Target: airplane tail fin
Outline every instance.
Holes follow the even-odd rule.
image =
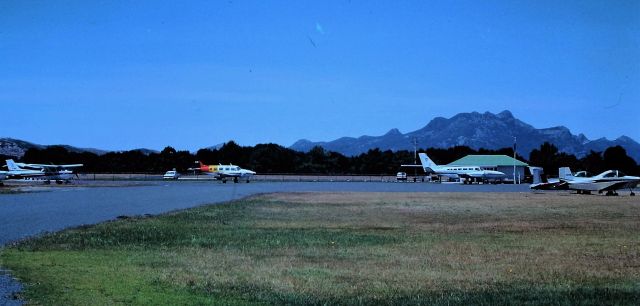
[[[533,185],[543,183],[542,176],[541,176],[543,173],[543,168],[539,167],[529,167],[531,173],[533,177]]]
[[[439,166],[429,158],[426,153],[419,153],[419,157],[423,168],[426,173],[434,172],[434,169],[438,167]]]
[[[6,164],[9,171],[16,171],[21,170],[16,164],[13,159],[8,159],[7,161],[6,159]]]
[[[564,180],[572,180],[574,177],[569,167],[562,167],[560,168],[559,169],[559,179]]]
[[[197,161],[199,162],[200,170],[203,171],[208,171],[208,165],[206,165],[201,161]]]

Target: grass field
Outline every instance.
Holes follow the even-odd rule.
[[[637,304],[640,299],[640,197],[577,196],[565,193],[294,193],[266,195],[220,205],[208,206],[151,218],[132,218],[55,233],[8,247],[0,255],[0,265],[8,268],[28,286],[24,297],[36,304],[76,305],[97,304],[162,304],[267,305],[298,304],[323,305],[391,304],[406,305],[429,304]]]

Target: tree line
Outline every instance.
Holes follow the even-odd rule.
[[[162,173],[173,168],[185,174],[188,168],[198,167],[198,161],[208,164],[233,164],[262,173],[323,174],[376,174],[393,175],[400,170],[400,164],[414,164],[414,152],[405,150],[397,151],[374,149],[356,156],[345,156],[339,153],[325,150],[321,147],[315,147],[308,152],[300,152],[275,144],[258,144],[254,146],[241,146],[231,140],[217,149],[200,149],[194,154],[188,151],[179,151],[169,146],[158,153],[147,153],[137,150],[107,153],[100,155],[89,152],[72,152],[61,146],[52,146],[42,149],[32,148],[26,151],[20,161],[28,163],[41,163],[64,164],[81,163],[85,166],[79,171],[89,173]],[[608,169],[617,169],[632,175],[640,175],[640,168],[634,159],[628,156],[624,148],[619,146],[611,147],[602,152],[592,152],[581,158],[559,151],[553,144],[545,143],[537,149],[532,150],[527,158],[517,154],[518,159],[535,166],[543,167],[546,174],[556,176],[559,167],[568,166],[574,171],[581,170],[598,173]],[[505,148],[496,150],[482,149],[477,150],[464,146],[458,146],[445,149],[441,148],[421,149],[417,152],[426,152],[437,164],[447,164],[470,154],[502,154],[513,157],[513,148]]]

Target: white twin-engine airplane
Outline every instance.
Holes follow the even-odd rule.
[[[452,178],[459,178],[463,179],[463,183],[470,183],[474,180],[479,181],[500,181],[506,178],[505,173],[499,171],[485,170],[478,166],[441,166],[436,164],[428,157],[426,153],[419,153],[420,160],[425,173],[433,173],[439,176],[446,176]],[[410,165],[402,165],[406,167]]]
[[[593,191],[597,191],[599,193],[606,191],[606,195],[617,195],[617,190],[624,189],[628,189],[631,191],[630,195],[634,196],[633,188],[635,188],[640,182],[640,177],[634,176],[627,176],[619,170],[608,170],[598,175],[589,177],[583,172],[579,172],[574,175],[568,167],[559,168],[559,180],[568,185],[568,189],[576,190],[578,194],[589,194]]]
[[[200,162],[200,168],[195,168],[205,174],[214,176],[218,180],[222,180],[223,183],[226,183],[228,178],[232,178],[234,183],[236,183],[241,179],[246,179],[247,184],[250,180],[250,177],[256,174],[256,172],[250,170],[244,169],[238,166],[230,164],[228,165],[206,165]]]
[[[68,183],[72,179],[75,174],[72,170],[67,170],[70,168],[82,167],[83,164],[54,165],[40,164],[35,164],[17,163],[10,159],[5,161],[8,171],[3,171],[4,174],[0,174],[0,177],[5,174],[5,178],[36,178],[45,180],[45,183],[50,183],[51,180],[55,180],[59,184],[64,182]]]

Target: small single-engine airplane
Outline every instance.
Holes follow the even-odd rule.
[[[200,162],[200,168],[191,168],[188,170],[198,170],[205,174],[214,176],[217,180],[221,180],[225,184],[230,177],[235,184],[241,179],[246,179],[246,182],[249,183],[251,177],[257,173],[250,170],[244,169],[238,166],[232,164],[226,165],[207,165]]]
[[[47,185],[54,179],[58,184],[67,183],[76,175],[72,170],[67,170],[70,168],[82,167],[83,164],[54,165],[40,164],[35,164],[17,163],[10,159],[6,161],[6,166],[9,170],[5,172],[7,178],[28,178],[43,179]]]
[[[428,157],[426,153],[418,153],[422,167],[426,173],[433,173],[439,176],[446,176],[452,178],[459,178],[463,179],[463,183],[470,183],[474,180],[479,181],[501,181],[506,178],[505,173],[499,171],[485,170],[478,166],[441,166],[436,164]],[[403,167],[411,167],[416,165],[400,165]]]
[[[596,191],[599,193],[606,192],[606,196],[617,195],[617,190],[624,189],[628,189],[631,191],[630,195],[634,196],[633,188],[635,188],[640,182],[640,177],[634,176],[627,176],[619,170],[608,170],[595,176],[590,176],[584,171],[579,172],[574,175],[568,167],[564,172],[561,167],[559,180],[568,184],[568,189],[576,190],[578,194],[591,194],[592,191]]]

